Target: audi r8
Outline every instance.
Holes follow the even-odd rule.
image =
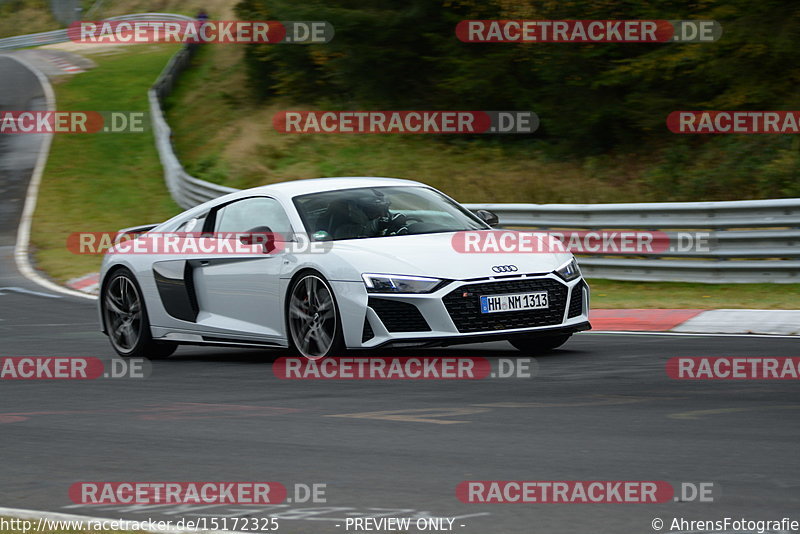
[[[589,289],[572,254],[563,251],[471,253],[456,246],[458,235],[492,232],[498,216],[486,210],[469,211],[450,197],[422,183],[402,179],[357,177],[299,180],[243,190],[204,203],[160,224],[126,230],[134,239],[118,242],[104,257],[100,278],[99,316],[113,349],[122,356],[160,358],[169,356],[180,343],[288,348],[308,358],[321,358],[347,350],[394,346],[438,346],[493,340],[507,340],[522,351],[533,354],[560,346],[575,332],[588,329]]]

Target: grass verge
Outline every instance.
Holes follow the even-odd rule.
[[[715,309],[724,308],[747,309],[797,309],[800,305],[800,284],[713,284],[678,282],[637,282],[589,279],[592,308],[657,308],[680,309]]]
[[[194,66],[185,73],[167,103],[167,116],[172,127],[177,152],[188,172],[199,178],[239,188],[243,188],[289,180],[327,176],[387,176],[420,180],[448,193],[463,202],[596,202],[635,201],[643,195],[633,176],[638,172],[637,163],[620,158],[616,165],[593,170],[594,163],[554,161],[525,144],[504,145],[499,138],[483,139],[480,143],[455,136],[405,135],[303,135],[278,133],[272,126],[272,117],[277,111],[289,109],[309,109],[276,100],[264,103],[253,102],[242,58],[244,51],[243,45],[205,46],[194,59]]]
[[[73,254],[66,249],[67,236],[73,232],[112,231],[129,226],[163,221],[180,211],[166,191],[161,167],[151,130],[143,133],[111,133],[55,135],[42,182],[33,222],[31,243],[36,266],[60,282],[98,269],[102,257]],[[176,49],[177,45],[141,45],[116,49],[113,55],[93,56],[97,68],[54,85],[57,110],[148,111],[147,91]]]

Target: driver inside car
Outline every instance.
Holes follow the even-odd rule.
[[[331,227],[333,238],[338,239],[376,237],[391,235],[402,235],[408,233],[405,214],[391,214],[389,210],[390,202],[378,191],[374,191],[374,195],[362,195],[356,198],[332,202],[329,208],[331,215]]]

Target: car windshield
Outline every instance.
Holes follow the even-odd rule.
[[[489,227],[475,216],[459,205],[433,189],[417,186],[388,186],[359,188],[313,193],[295,197],[294,202],[306,229],[314,240],[339,240],[486,229]]]

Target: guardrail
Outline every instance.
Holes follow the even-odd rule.
[[[51,31],[17,36],[0,39],[0,50],[8,50],[33,47],[69,41],[66,29],[60,29]],[[141,13],[107,18],[108,21],[179,21],[194,20],[190,17],[182,15],[158,13]]]
[[[171,137],[171,130],[165,118],[162,107],[163,100],[172,90],[176,79],[188,66],[194,53],[200,45],[194,44],[188,44],[183,47],[173,56],[165,67],[148,93],[151,121],[157,149],[164,171],[164,180],[172,197],[178,205],[185,209],[189,208],[231,192],[235,193],[236,189],[204,181],[191,176],[184,169],[174,151]]]
[[[65,28],[57,30],[32,34],[4,38],[0,39],[0,50],[8,50],[22,48],[32,47],[62,42],[68,40]]]
[[[590,231],[639,230],[664,232],[673,244],[682,236],[702,234],[709,246],[684,250],[668,250],[625,256],[606,254],[580,255],[579,262],[584,273],[590,277],[629,280],[718,282],[725,283],[758,282],[800,283],[800,199],[771,199],[763,200],[716,202],[606,204],[467,204],[468,209],[487,209],[497,213],[503,226],[548,230],[583,230]]]

